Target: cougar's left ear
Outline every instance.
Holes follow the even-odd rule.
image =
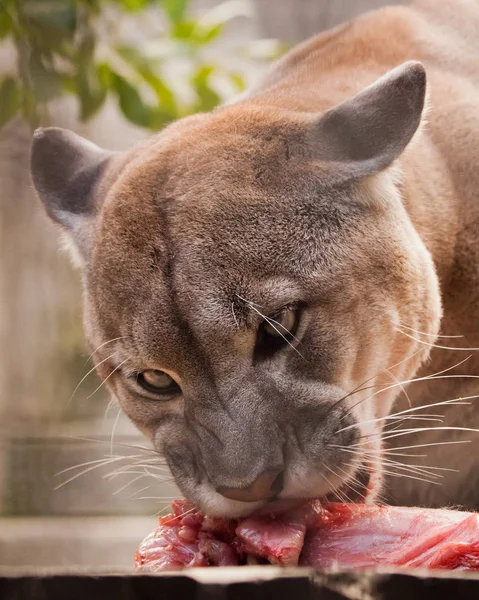
[[[101,182],[111,160],[115,153],[104,150],[73,132],[63,129],[54,127],[35,130],[31,153],[31,173],[34,186],[49,216],[69,233],[84,260],[88,257],[90,239],[95,217],[100,208],[104,198],[100,192]]]
[[[327,112],[313,124],[309,131],[312,159],[335,163],[339,180],[352,180],[373,174],[386,168],[403,152],[415,133],[420,123],[425,102],[426,86],[426,75],[424,67],[420,62],[407,62],[392,70],[355,96]]]

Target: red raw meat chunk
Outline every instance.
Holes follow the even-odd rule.
[[[203,556],[205,556],[209,564],[220,566],[233,566],[238,565],[238,556],[234,548],[226,543],[221,541],[206,537],[201,537],[198,545],[199,549]]]
[[[240,543],[239,545],[246,554],[267,559],[269,563],[287,566],[297,566],[300,554],[303,547],[307,527],[316,520],[321,507],[311,504],[307,504],[284,513],[277,513],[254,516],[241,521],[236,528],[236,534]]]
[[[439,550],[446,539],[451,541],[461,536],[461,530],[465,522],[472,518],[479,546],[479,521],[477,515],[451,510],[425,509],[418,508],[332,504],[307,533],[299,564],[324,568],[339,567],[343,569],[365,568],[379,565],[423,567],[429,567],[429,557]]]
[[[135,564],[136,569],[145,572],[153,572],[167,570],[177,570],[185,567],[214,566],[232,566],[238,564],[238,554],[233,546],[234,536],[234,524],[228,520],[205,517],[186,501],[178,500],[172,503],[173,513],[159,519],[159,527],[144,540],[136,553]]]
[[[200,566],[229,566],[254,562],[277,564],[284,566],[310,566],[320,568],[358,569],[377,566],[418,567],[441,569],[479,570],[479,514],[447,510],[331,503],[322,505],[318,502],[279,508],[266,508],[256,515],[237,521],[205,517],[186,501],[174,501],[172,515],[161,518],[159,527],[143,541],[137,553],[135,565],[138,571],[158,571]]]

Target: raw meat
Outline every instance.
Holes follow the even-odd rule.
[[[451,510],[333,504],[329,507],[307,533],[298,564],[324,568],[338,566],[342,569],[364,568],[380,565],[472,570],[479,569],[479,515]]]
[[[451,510],[414,508],[314,502],[295,506],[268,508],[251,517],[237,521],[205,517],[186,501],[176,501],[172,503],[173,514],[160,519],[160,526],[144,540],[137,552],[135,564],[138,571],[159,571],[202,566],[228,566],[255,563],[269,563],[287,566],[308,566],[323,568],[357,569],[377,566],[416,567],[441,569],[479,570],[479,514]]]

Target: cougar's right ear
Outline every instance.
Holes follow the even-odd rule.
[[[31,173],[34,186],[49,216],[66,230],[77,248],[83,261],[88,257],[92,229],[96,215],[101,206],[103,198],[99,191],[100,183],[111,160],[115,153],[104,150],[73,132],[64,129],[51,127],[35,130],[31,153]]]

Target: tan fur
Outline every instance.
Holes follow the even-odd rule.
[[[263,470],[286,461],[284,497],[307,497],[326,494],[365,461],[378,491],[382,429],[395,401],[398,410],[408,409],[404,387],[414,406],[479,394],[476,380],[461,377],[398,384],[452,367],[469,353],[432,348],[431,344],[479,346],[478,324],[479,302],[479,2],[431,0],[375,11],[302,44],[282,59],[247,96],[210,114],[183,119],[121,157],[112,157],[95,190],[95,221],[81,239],[88,239],[85,278],[85,326],[92,349],[120,335],[123,339],[101,348],[95,355],[100,371],[133,421],[167,457],[182,491],[209,513],[232,515],[246,513],[259,505],[224,499],[214,487],[246,487]],[[342,165],[315,155],[313,130],[319,116],[346,101],[392,69],[410,59],[424,63],[428,82],[428,112],[403,154],[387,168],[350,181],[342,176]],[[428,459],[415,458],[410,462],[460,470],[458,474],[445,471],[443,488],[392,475],[382,491],[391,502],[432,505],[459,504],[479,508],[479,434],[468,433],[468,446],[430,446]],[[256,331],[262,319],[255,307],[266,315],[297,299],[306,305],[298,331],[299,343],[273,360],[253,361]],[[163,369],[181,383],[182,397],[165,401],[143,397],[127,374],[146,369]],[[445,426],[479,427],[479,398],[467,406],[448,406],[424,411],[446,414]],[[391,439],[397,447],[461,439],[458,432],[436,431]],[[479,351],[451,374],[479,376]],[[462,339],[435,338],[440,331],[443,336],[464,335]],[[359,450],[362,456],[341,450],[338,446]]]

